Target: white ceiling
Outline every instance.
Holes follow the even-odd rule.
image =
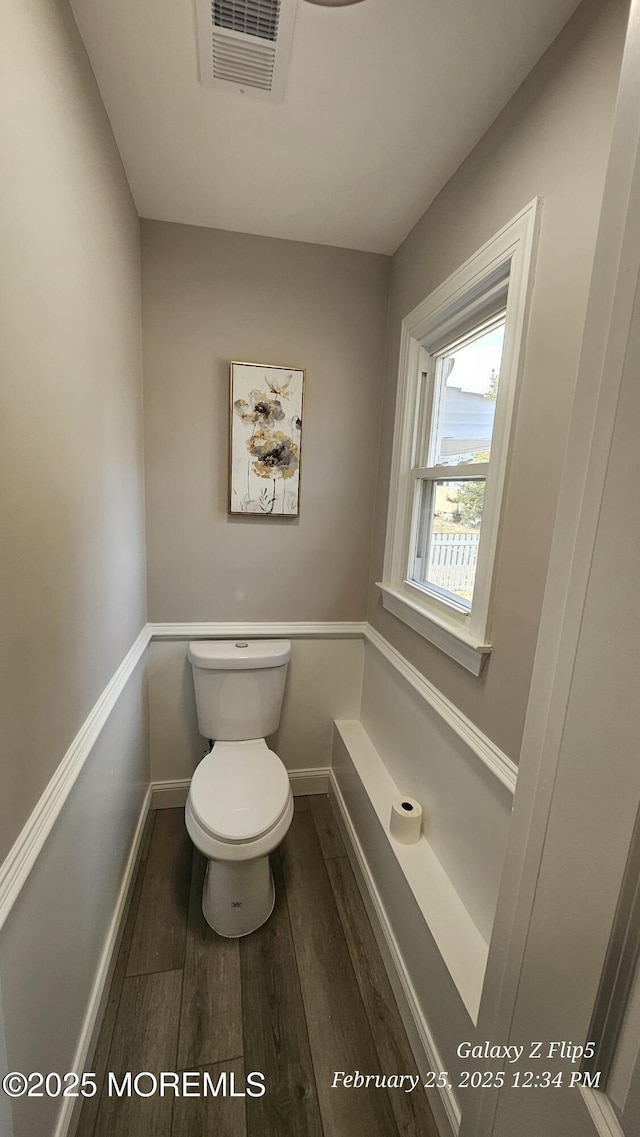
[[[576,7],[578,0],[369,0],[351,7],[324,8],[299,0],[287,92],[283,103],[262,102],[239,94],[205,88],[198,82],[193,0],[70,0],[108,111],[140,215],[145,217],[386,253],[393,252],[495,117]]]

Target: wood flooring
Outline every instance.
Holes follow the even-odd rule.
[[[298,797],[291,829],[272,859],[277,902],[271,918],[257,931],[236,941],[219,937],[206,925],[200,908],[205,861],[190,845],[181,808],[151,813],[92,1067],[100,1092],[83,1103],[76,1137],[437,1137],[437,1130],[423,1089],[332,1088],[335,1071],[368,1074],[418,1074],[362,900],[341,839],[328,796]],[[195,1072],[191,1087],[226,1087],[227,1095],[176,1096],[174,1089],[144,1097],[108,1092],[110,1071],[121,1085],[125,1073]],[[267,1091],[263,1096],[243,1096],[247,1074],[261,1071]],[[151,1078],[139,1082],[144,1093],[152,1088]]]

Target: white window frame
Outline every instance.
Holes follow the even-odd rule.
[[[490,606],[494,564],[516,390],[524,361],[524,338],[533,279],[534,258],[542,201],[536,198],[405,318],[402,325],[397,399],[383,577],[378,585],[384,607],[477,676],[490,649]],[[420,471],[414,468],[419,431],[426,429],[419,421],[421,379],[430,358],[491,312],[502,300],[506,299],[505,333],[489,466],[477,464],[478,475],[487,472],[473,600],[470,611],[408,578],[409,557],[414,541]],[[456,469],[442,465],[442,480],[453,477]]]

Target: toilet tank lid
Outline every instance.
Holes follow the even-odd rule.
[[[291,659],[291,641],[286,639],[270,640],[248,640],[241,637],[235,640],[194,641],[189,644],[188,657],[194,667],[215,670],[233,670],[271,668],[285,665]]]

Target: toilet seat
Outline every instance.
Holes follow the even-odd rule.
[[[235,845],[260,840],[278,825],[287,809],[291,794],[287,772],[280,758],[268,748],[264,738],[238,742],[216,742],[212,750],[199,764],[192,778],[189,796],[189,804],[195,820],[204,833],[215,840]]]

